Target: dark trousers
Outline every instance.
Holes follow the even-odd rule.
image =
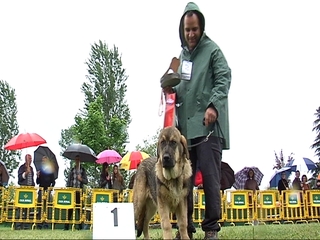
[[[76,211],[79,217],[81,217],[80,212],[79,206],[80,204],[80,192],[77,191],[76,194],[76,204],[78,205],[78,209],[77,207]],[[68,220],[70,221],[72,218],[73,213],[73,209],[68,209]],[[68,230],[69,228],[69,224],[65,224],[64,229]],[[79,229],[82,229],[82,224],[80,224],[79,227]]]
[[[194,232],[195,230],[193,224],[192,216],[194,207],[193,200],[193,186],[195,174],[198,166],[202,174],[203,180],[203,188],[205,196],[205,217],[201,225],[203,231],[219,231],[220,227],[218,223],[221,217],[221,208],[220,185],[221,166],[222,152],[222,141],[220,138],[212,136],[213,137],[209,137],[208,141],[202,143],[196,146],[191,148],[189,152],[192,165],[193,174],[192,179],[192,183],[190,187],[190,191],[188,197],[188,232]],[[202,141],[206,137],[199,137],[191,140],[191,145],[196,144]]]
[[[20,212],[22,215],[22,219],[26,219],[27,218],[28,210],[27,208],[17,208],[16,213],[16,219],[20,219]],[[17,221],[16,226],[17,229],[22,228],[30,228],[30,224],[28,223],[24,223],[18,222]]]
[[[47,187],[42,188],[44,189],[43,191],[41,190],[38,191],[38,208],[37,219],[40,220],[42,216],[43,212],[42,214],[42,205],[45,210],[46,208],[46,202],[50,199],[44,200],[43,201],[43,205],[41,204],[42,202],[42,198],[43,194],[46,194],[47,192]],[[43,227],[48,227],[48,225],[44,220],[43,223]],[[47,197],[50,198],[50,195]]]

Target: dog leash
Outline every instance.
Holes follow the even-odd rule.
[[[222,136],[222,138],[224,138],[223,133],[221,129],[220,125],[218,121],[216,121],[214,125],[213,124],[212,129],[205,138],[206,139],[204,139],[198,143],[190,145],[188,145],[188,148],[191,148],[199,145],[203,143],[208,141],[209,137],[214,133],[214,126],[216,123],[218,130],[218,137],[220,137],[220,132]],[[204,125],[204,121],[203,119],[203,123]]]
[[[191,148],[199,145],[203,143],[208,141],[209,137],[211,136],[214,131],[215,130],[211,130],[205,138],[206,139],[204,139],[198,143],[190,145],[188,145],[188,148]]]

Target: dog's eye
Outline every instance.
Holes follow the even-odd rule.
[[[176,141],[172,141],[174,140],[170,141],[170,145],[176,145]]]
[[[163,140],[159,143],[162,145],[163,145],[167,142],[164,140]]]

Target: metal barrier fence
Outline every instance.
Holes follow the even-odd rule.
[[[118,190],[104,189],[87,189],[84,191],[74,188],[50,188],[45,191],[41,188],[29,187],[19,187],[11,186],[7,188],[0,187],[0,223],[11,223],[11,228],[14,229],[23,225],[27,225],[32,229],[42,224],[50,224],[53,231],[56,224],[70,224],[73,231],[77,225],[83,224],[91,229],[93,216],[93,203],[102,202],[110,203],[115,202],[133,202],[133,190],[125,190],[120,194]],[[320,216],[320,190],[297,191],[289,190],[283,191],[281,195],[277,190],[261,190],[256,192],[245,190],[229,190],[224,192],[221,191],[221,214],[220,223],[229,223],[230,225],[245,224],[251,225],[255,223],[263,224],[268,223],[276,224],[285,223],[296,223],[319,222]],[[194,222],[200,225],[204,217],[205,205],[210,204],[206,202],[203,190],[194,190],[194,212],[193,216]],[[151,224],[160,224],[160,218],[157,213],[151,221]],[[171,221],[174,225],[176,221],[174,214],[171,214]]]

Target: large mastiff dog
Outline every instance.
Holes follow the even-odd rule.
[[[172,229],[170,221],[170,212],[176,213],[181,239],[189,239],[187,232],[187,200],[188,190],[191,183],[192,168],[190,163],[186,139],[182,136],[177,128],[173,127],[167,127],[160,132],[157,145],[157,158],[149,158],[142,161],[137,170],[136,177],[133,189],[133,197],[135,217],[137,225],[137,238],[143,233],[145,238],[149,238],[149,223],[157,210],[161,219],[161,227],[163,231],[163,239],[172,239]]]

